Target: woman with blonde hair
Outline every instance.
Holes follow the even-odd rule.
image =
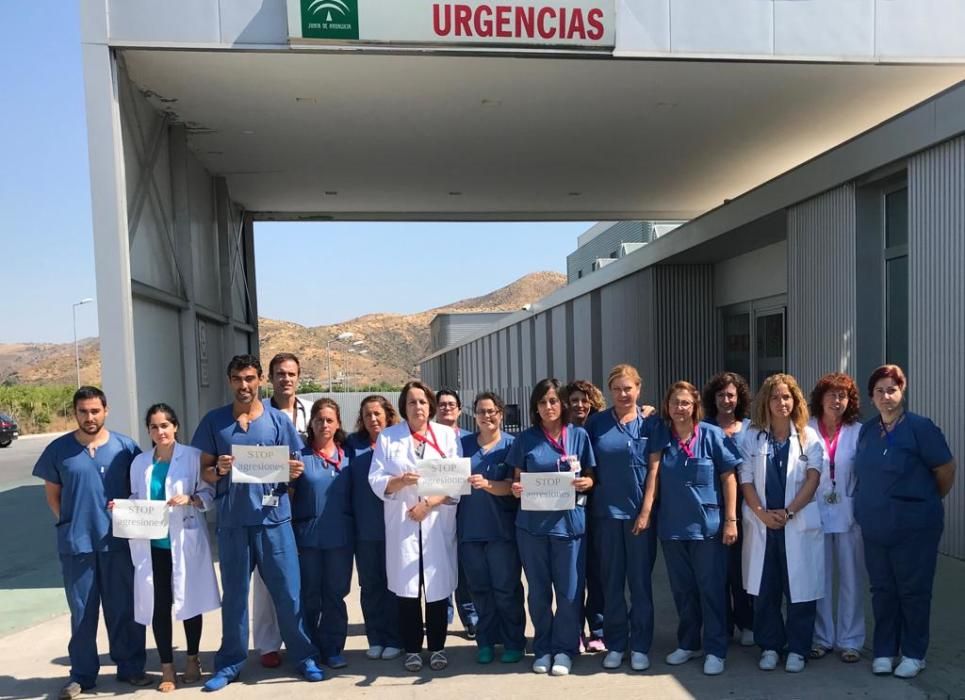
[[[739,434],[738,447],[744,460],[739,473],[744,501],[742,516],[744,524],[743,569],[745,590],[754,597],[754,638],[762,650],[759,667],[765,671],[775,670],[782,650],[787,649],[785,671],[794,673],[802,671],[811,646],[816,614],[816,601],[824,596],[824,538],[819,510],[814,496],[820,481],[824,452],[820,437],[807,423],[809,416],[806,401],[796,380],[789,374],[774,374],[765,379],[754,401],[750,427]],[[787,599],[787,619],[782,618],[782,597]]]

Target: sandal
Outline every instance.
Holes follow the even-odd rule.
[[[157,690],[162,693],[168,693],[173,692],[176,688],[176,682],[172,680],[163,680],[158,684]]]
[[[447,655],[443,650],[432,652],[430,659],[430,668],[438,671],[446,668],[448,663]]]
[[[855,649],[850,648],[842,651],[840,655],[841,661],[845,663],[856,663],[860,661],[860,655],[859,651]]]
[[[831,650],[825,647],[818,645],[813,645],[809,653],[809,658],[813,660],[820,659],[826,656]]]

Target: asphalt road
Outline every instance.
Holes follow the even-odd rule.
[[[17,486],[41,482],[30,475],[36,461],[46,446],[57,435],[44,435],[42,436],[26,436],[14,441],[9,447],[0,449],[0,491],[4,491]]]

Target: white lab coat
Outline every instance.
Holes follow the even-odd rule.
[[[406,472],[417,471],[416,442],[412,437],[407,423],[403,422],[381,431],[375,447],[369,474],[369,482],[375,494],[384,501],[384,516],[386,536],[386,570],[389,589],[400,597],[419,598],[419,545],[421,533],[425,594],[426,602],[442,600],[450,596],[456,587],[458,578],[456,524],[456,504],[446,504],[435,507],[421,524],[406,517],[408,510],[419,502],[416,485],[406,487],[392,494],[384,493],[389,480]],[[458,457],[458,449],[454,431],[448,427],[432,422],[431,426],[440,448],[446,457]],[[426,445],[425,459],[438,457],[433,447]]]
[[[215,575],[205,518],[195,505],[171,507],[169,531],[171,543],[173,604],[175,619],[183,620],[220,608],[220,593]],[[166,499],[183,494],[199,496],[203,504],[203,511],[210,508],[214,495],[214,487],[201,479],[200,468],[201,452],[193,447],[176,444],[165,483]],[[134,568],[134,602],[136,623],[150,625],[153,617],[154,601],[154,583],[150,540],[130,540],[130,550]],[[150,486],[154,455],[153,451],[136,456],[131,465],[131,499],[150,499]]]
[[[826,534],[846,533],[857,527],[853,512],[853,496],[856,483],[856,478],[853,469],[861,423],[857,422],[841,426],[836,450],[835,469],[836,492],[838,497],[837,503],[831,504],[827,503],[827,496],[832,490],[830,470],[830,457],[825,449],[821,478],[816,495],[816,499],[821,515],[823,529]],[[808,425],[813,428],[824,446],[823,439],[819,433],[816,419],[812,418]]]
[[[811,500],[784,528],[791,601],[796,603],[820,599],[825,595],[825,563],[824,536],[817,500]],[[785,506],[792,501],[802,486],[808,469],[822,470],[824,463],[824,448],[820,437],[811,427],[806,427],[802,437],[804,449],[803,456],[797,430],[792,424],[790,439],[785,494]],[[743,541],[742,556],[744,589],[751,595],[759,595],[767,538],[766,527],[745,502],[742,509],[743,527]],[[736,436],[738,447],[744,459],[740,469],[740,483],[753,483],[761,503],[765,503],[765,485],[769,442],[766,434],[751,425]]]

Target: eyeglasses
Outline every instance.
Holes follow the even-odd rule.
[[[669,404],[677,408],[689,408],[694,406],[694,402],[689,400],[682,401],[673,401]]]
[[[476,415],[486,417],[494,416],[500,413],[499,409],[477,409],[475,412]]]
[[[453,403],[447,402],[439,403],[438,406],[439,409],[454,409],[458,408],[458,404],[451,402]]]

